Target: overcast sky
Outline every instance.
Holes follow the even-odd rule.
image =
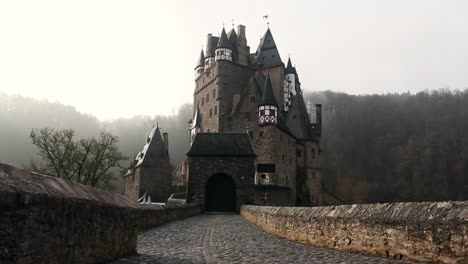
[[[441,88],[462,89],[468,88],[468,1],[444,0],[384,0],[260,1],[119,1],[115,0],[97,1],[62,1],[29,1],[0,1],[0,91],[56,101],[75,106],[81,112],[94,114],[102,120],[139,115],[172,114],[183,102],[191,102],[194,86],[193,69],[201,48],[205,43],[207,33],[220,34],[223,24],[230,30],[232,22],[245,25],[251,52],[255,51],[261,36],[266,30],[266,23],[261,17],[269,15],[270,27],[284,63],[290,53],[299,73],[303,89],[313,91],[330,90],[356,94],[416,91]]]

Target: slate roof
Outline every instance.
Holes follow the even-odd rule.
[[[285,69],[284,73],[287,74],[292,74],[290,73],[294,74],[295,72],[295,70],[293,66],[292,65],[291,60],[292,59],[288,58],[287,67]]]
[[[198,58],[197,64],[195,68],[195,69],[201,66],[204,66],[205,60],[205,58],[204,53],[202,48],[200,55],[199,60]]]
[[[256,84],[261,93],[263,93],[264,84],[265,82],[265,78],[263,74],[259,72],[256,72],[255,77],[254,76]]]
[[[292,59],[288,58],[287,67],[285,68],[285,72],[283,73],[288,74],[293,74],[295,75],[295,79],[297,83],[300,83],[298,75],[295,67],[292,66],[291,60]]]
[[[161,159],[169,159],[168,151],[165,147],[165,145],[158,127],[154,127],[150,132],[148,136],[145,144],[142,150],[137,155],[135,159],[135,163],[134,168],[141,166],[148,166]]]
[[[263,67],[273,67],[275,66],[284,65],[282,61],[276,46],[275,42],[271,33],[269,28],[261,39],[260,43],[255,54],[255,58],[254,63],[263,65]]]
[[[276,100],[274,95],[270,77],[268,72],[264,82],[264,87],[263,85],[261,100],[260,100],[258,105],[271,105],[278,106],[278,104]]]
[[[201,118],[198,108],[197,108],[193,119],[191,120],[192,122],[192,128],[200,127],[201,125]]]
[[[236,45],[238,37],[234,29],[235,28],[231,29],[227,35],[228,38],[230,43],[231,43],[231,46],[234,47]]]
[[[299,91],[293,99],[286,122],[288,129],[296,138],[304,140],[310,139],[312,136],[312,131],[311,127],[312,127],[308,113],[304,103],[304,100],[301,93]]]
[[[255,157],[256,155],[250,139],[250,136],[246,133],[197,133],[189,150],[187,153],[187,156],[225,156],[238,157],[240,156]]]
[[[219,37],[219,42],[218,42],[216,47],[219,48],[229,48],[230,50],[231,46],[228,37],[227,37],[225,29],[223,27],[221,34],[220,39]]]

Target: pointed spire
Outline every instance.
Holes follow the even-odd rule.
[[[278,106],[277,102],[274,95],[271,80],[269,75],[269,71],[267,71],[267,75],[265,79],[262,95],[261,99],[259,103],[259,107],[261,105],[269,105]]]
[[[285,68],[285,72],[283,73],[288,74],[294,74],[295,72],[295,70],[293,66],[292,65],[290,57],[288,58],[287,67]]]
[[[229,44],[229,41],[224,27],[223,27],[219,41],[217,45],[217,48],[231,48]]]
[[[255,63],[257,64],[261,62],[265,67],[272,67],[282,65],[284,65],[279,54],[278,50],[271,32],[269,27],[264,35],[261,39],[258,47],[256,52]]]
[[[232,29],[231,29],[227,35],[230,43],[231,43],[232,46],[236,45],[237,39],[238,37],[236,32],[235,32],[234,28]]]
[[[203,48],[200,53],[199,60],[198,58],[197,64],[195,68],[195,69],[199,67],[203,67],[205,63],[205,58],[203,50]]]

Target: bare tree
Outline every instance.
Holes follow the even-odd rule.
[[[74,141],[75,133],[72,129],[58,131],[48,128],[41,129],[33,129],[30,135],[33,144],[38,147],[42,162],[31,161],[30,169],[42,173],[78,182],[79,183],[107,189],[112,189],[113,176],[111,172],[111,168],[122,168],[120,162],[127,159],[118,149],[117,145],[118,141],[118,137],[114,136],[108,132],[101,132],[98,138],[82,138]]]

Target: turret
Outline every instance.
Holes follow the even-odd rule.
[[[284,72],[285,76],[284,81],[284,111],[288,112],[291,105],[291,97],[296,94],[295,86],[296,82],[296,76],[294,67],[292,65],[291,60],[292,59],[288,58],[287,67],[286,67]]]
[[[213,37],[212,34],[208,34],[207,37],[206,49],[205,56],[205,63],[204,68],[206,69],[210,67],[214,64],[215,60],[215,55],[214,51],[216,47],[217,41],[218,43],[218,39],[217,37]]]
[[[225,29],[223,27],[222,32],[219,41],[215,50],[215,61],[222,60],[232,61],[232,47],[227,36]]]
[[[203,72],[204,70],[205,61],[205,58],[204,53],[202,48],[200,55],[199,60],[198,58],[197,64],[195,68],[195,75],[197,79]]]
[[[259,125],[263,126],[264,125],[276,125],[278,117],[278,105],[273,92],[271,81],[269,76],[269,72],[267,72],[267,76],[265,80],[261,99],[258,105],[259,119]]]

